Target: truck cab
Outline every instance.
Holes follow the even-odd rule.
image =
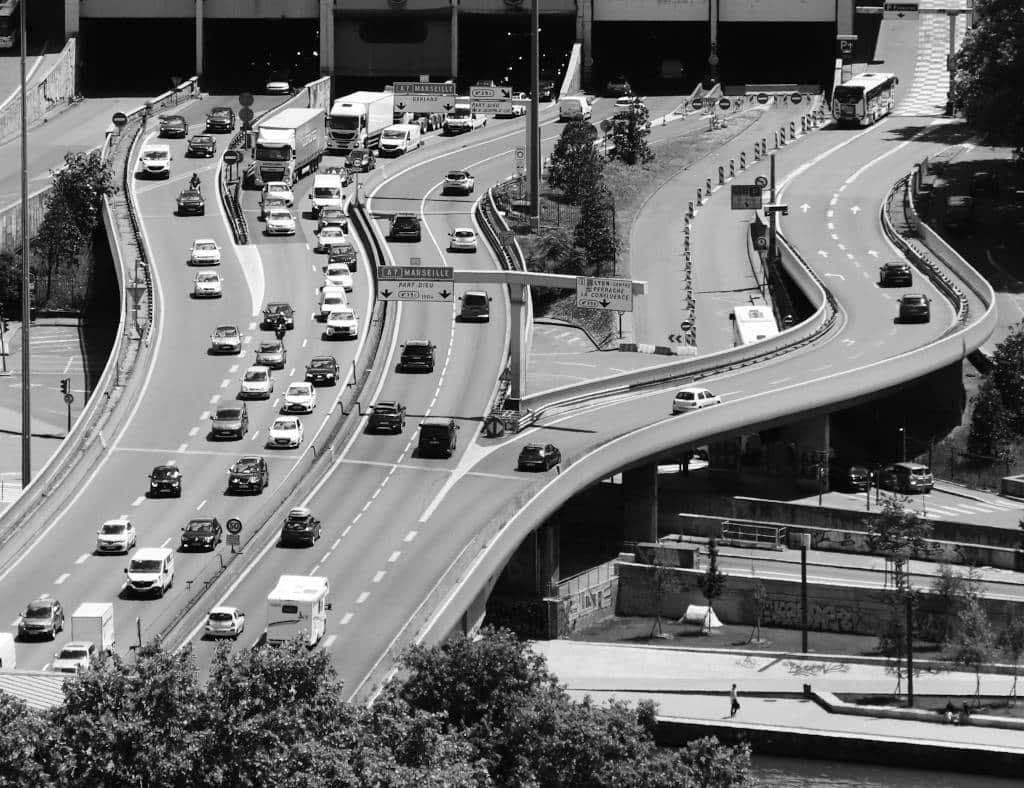
[[[318,218],[322,210],[329,208],[344,210],[344,195],[341,176],[337,174],[327,173],[319,173],[314,176],[313,186],[310,195],[312,215]]]

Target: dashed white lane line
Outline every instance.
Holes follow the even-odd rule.
[[[184,453],[187,449],[187,443],[183,443],[178,447],[177,452],[178,453]]]
[[[14,619],[11,624],[10,626],[13,628],[18,626],[21,620],[19,616],[18,618]]]
[[[134,507],[140,506],[143,501],[145,500],[145,496],[139,496],[130,504]]]
[[[367,501],[361,511],[365,512],[369,507],[370,507],[371,503],[370,501]]]
[[[383,579],[386,574],[387,573],[382,570],[377,572],[374,576],[372,580],[373,583],[379,583]]]
[[[90,553],[83,553],[75,562],[76,565],[80,565],[86,561],[89,557]]]
[[[416,537],[418,535],[418,531],[414,530],[409,531],[402,541],[409,543],[413,541]]]
[[[343,626],[348,624],[352,620],[353,616],[352,612],[348,612],[341,618],[339,624]]]
[[[256,330],[258,327],[258,323],[254,321],[249,323],[248,328],[249,331]]]
[[[169,537],[160,545],[163,549],[163,547],[167,547],[167,545],[171,542],[172,538],[173,537]]]
[[[259,435],[260,431],[256,430],[252,436],[251,439],[252,441],[256,441]]]
[[[337,549],[341,542],[341,538],[337,538],[332,545],[332,550]]]
[[[234,374],[238,372],[239,368],[240,365],[236,364],[234,364],[230,366],[229,370],[229,374]]]
[[[401,551],[395,551],[389,556],[388,561],[389,563],[393,563],[397,561],[401,554]]]
[[[370,596],[370,592],[365,591],[360,593],[356,600],[356,604],[363,604]]]
[[[70,573],[64,573],[57,578],[54,582],[55,585],[59,585],[64,583],[70,576]]]
[[[344,529],[342,533],[342,537],[347,536],[347,535],[351,530],[352,526],[350,525]]]
[[[216,394],[211,397],[208,404],[214,405],[218,403],[221,398],[222,397],[218,394]]]
[[[194,437],[199,434],[200,429],[199,427],[194,427],[189,430],[189,437]]]
[[[203,422],[207,421],[210,417],[210,411],[203,411],[199,418],[199,421]]]
[[[362,516],[363,512],[359,512],[354,516],[353,520],[353,524],[357,523],[358,521]]]
[[[230,379],[223,379],[220,385],[220,388],[223,389],[227,388],[230,384],[231,383]]]
[[[324,648],[329,649],[333,644],[336,640],[337,636],[333,634],[327,637],[324,642]]]
[[[203,499],[197,506],[196,509],[197,511],[202,509],[205,505],[207,503],[207,499]]]
[[[308,340],[307,338],[304,338],[302,342],[302,343],[301,347],[305,348],[307,346]]]

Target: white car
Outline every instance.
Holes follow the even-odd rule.
[[[458,251],[477,252],[477,237],[475,231],[470,228],[459,227],[452,230],[449,234],[449,251],[454,252]]]
[[[252,365],[244,374],[241,380],[241,386],[239,394],[239,399],[256,398],[269,398],[274,388],[274,380],[270,373],[269,367],[258,365]]]
[[[193,297],[198,298],[218,298],[222,296],[222,278],[219,273],[213,271],[197,272],[194,279],[193,290]]]
[[[283,199],[288,208],[292,206],[294,202],[294,196],[292,188],[289,183],[282,181],[271,181],[264,184],[264,191],[265,195]]]
[[[344,233],[337,226],[326,226],[318,233],[316,251],[319,252],[329,252],[334,245],[339,244],[348,243],[348,240]]]
[[[193,241],[189,259],[188,261],[189,265],[200,266],[219,265],[221,261],[221,250],[218,244],[212,239],[197,239]]]
[[[57,672],[70,673],[77,673],[90,668],[92,658],[96,655],[96,648],[93,642],[87,641],[72,641],[64,645],[50,664],[50,670]]]
[[[310,382],[293,382],[288,387],[284,395],[282,409],[282,413],[312,413],[317,403],[317,395],[315,387]]]
[[[286,79],[273,77],[265,83],[265,90],[267,94],[276,95],[283,95],[291,92],[291,87],[289,81]]]
[[[683,413],[715,405],[721,404],[721,399],[708,390],[699,388],[689,388],[678,391],[673,400],[672,410],[673,414]]]
[[[291,212],[285,208],[272,208],[267,214],[266,218],[265,231],[267,235],[294,235],[296,231],[296,222]]]
[[[241,351],[241,334],[236,326],[230,325],[221,325],[216,328],[211,335],[210,352],[216,354],[239,354]]]
[[[351,292],[355,286],[351,272],[346,263],[336,262],[330,263],[324,267],[324,285],[341,287],[347,292]]]
[[[329,314],[334,311],[348,306],[348,301],[344,287],[329,285],[325,285],[320,288],[319,311],[321,320],[326,320]]]
[[[640,107],[644,107],[645,106],[642,101],[638,97],[631,95],[625,95],[616,99],[614,106],[614,112],[616,113],[629,110],[635,106]]]
[[[325,332],[327,337],[357,338],[359,329],[358,319],[354,311],[350,308],[346,307],[330,312],[326,320],[326,325]]]
[[[126,553],[137,544],[137,533],[131,521],[122,518],[104,522],[97,531],[96,553]]]
[[[266,444],[268,448],[297,448],[303,441],[303,428],[300,420],[293,416],[279,416],[270,427]]]
[[[204,628],[205,636],[210,637],[237,637],[244,631],[245,623],[245,614],[233,607],[214,607],[208,614]]]
[[[442,195],[453,193],[458,193],[466,195],[472,194],[475,188],[475,178],[468,170],[452,170],[446,174],[445,178],[442,185]]]

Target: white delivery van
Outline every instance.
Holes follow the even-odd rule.
[[[325,633],[327,613],[332,608],[329,599],[329,585],[327,577],[283,575],[268,596],[268,615],[265,642],[270,645],[280,645],[299,635],[307,646],[313,647]]]
[[[174,571],[174,555],[172,549],[161,547],[157,548],[141,548],[136,551],[124,571],[127,576],[127,587],[130,592],[137,594],[155,594],[160,597],[172,586]]]
[[[581,96],[571,96],[560,99],[559,104],[559,122],[591,120],[592,111],[591,106],[585,97]]]
[[[310,195],[310,199],[312,203],[312,211],[314,218],[319,216],[320,211],[325,208],[334,208],[345,209],[344,200],[343,185],[341,175],[336,173],[317,173],[314,177],[313,185]]]
[[[115,643],[113,609],[112,603],[81,603],[75,611],[71,620],[72,641],[88,641],[94,643],[99,650],[106,651],[113,650]]]
[[[139,173],[142,177],[151,178],[170,179],[170,163],[172,159],[169,144],[147,144],[142,147],[139,160],[140,164]]]
[[[12,670],[16,668],[16,659],[14,635],[9,632],[0,632],[0,669],[7,670]]]
[[[408,124],[404,123],[390,126],[382,131],[378,147],[379,156],[397,156],[417,149],[423,145],[421,126],[417,124]]]

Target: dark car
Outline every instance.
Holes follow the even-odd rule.
[[[169,465],[160,465],[153,468],[149,476],[150,482],[149,496],[154,497],[162,495],[169,495],[175,497],[181,497],[182,491],[182,473],[178,467]]]
[[[625,76],[620,75],[607,82],[605,91],[607,96],[614,97],[628,96],[632,94],[632,88]]]
[[[245,456],[236,461],[228,470],[228,492],[248,492],[259,493],[269,485],[269,469],[265,459],[257,456]]]
[[[899,300],[899,307],[898,318],[899,322],[930,322],[930,299],[926,296],[922,294],[909,294],[902,296]]]
[[[356,272],[358,265],[358,255],[354,246],[350,243],[346,242],[332,244],[328,253],[328,263],[342,262],[346,264],[350,272]]]
[[[373,431],[386,430],[396,433],[401,433],[405,425],[406,407],[397,401],[379,401],[372,406],[368,422],[368,430]]]
[[[261,342],[258,348],[256,354],[255,364],[265,366],[271,369],[283,369],[287,361],[287,351],[283,343],[277,339]]]
[[[538,444],[527,444],[521,451],[518,458],[517,469],[521,471],[546,471],[561,463],[561,454],[559,449],[551,444],[542,445]]]
[[[298,507],[290,510],[288,515],[282,527],[280,541],[283,546],[295,544],[312,546],[321,537],[321,523],[319,519],[315,518],[309,510],[303,507]]]
[[[925,493],[930,492],[934,485],[933,477],[928,466],[913,462],[901,462],[887,465],[879,471],[878,482],[879,487],[899,493],[921,492]]]
[[[207,115],[206,120],[206,130],[210,132],[233,132],[235,129],[235,114],[232,108],[228,107],[221,106],[213,108]]]
[[[419,124],[422,134],[442,128],[444,120],[444,113],[433,112],[429,113],[414,113],[413,122]]]
[[[211,417],[211,438],[243,438],[248,429],[248,416],[246,403],[234,400],[224,400],[219,403]]]
[[[858,491],[863,492],[871,487],[871,474],[866,467],[858,465],[849,465],[841,463],[829,463],[829,481],[831,489],[854,492]]]
[[[38,637],[47,637],[52,640],[64,629],[64,614],[61,602],[49,596],[43,596],[29,603],[17,623],[18,635],[19,639],[26,639]]]
[[[419,217],[411,213],[397,213],[391,219],[389,234],[389,240],[412,240],[418,242],[421,240],[421,226]]]
[[[458,320],[462,322],[489,322],[489,307],[491,299],[486,292],[480,291],[466,291],[461,298],[461,306],[458,316]]]
[[[399,365],[399,371],[424,370],[431,373],[434,369],[435,363],[435,345],[429,340],[408,340],[402,347]]]
[[[332,356],[318,356],[312,358],[306,367],[305,374],[305,381],[318,385],[334,385],[337,383],[339,374],[339,367],[336,359]]]
[[[541,79],[539,82],[538,97],[538,101],[552,101],[555,97],[556,88],[555,81],[550,79]]]
[[[222,527],[217,517],[202,517],[192,519],[182,528],[181,545],[182,550],[196,549],[213,550],[222,540]]]
[[[201,216],[205,215],[205,201],[200,191],[195,189],[185,189],[177,196],[177,213],[180,215],[197,215]]]
[[[184,117],[179,115],[170,115],[160,118],[159,127],[159,136],[164,137],[173,137],[184,138],[188,136],[189,128],[188,123]]]
[[[268,329],[273,330],[280,326],[290,330],[294,328],[294,311],[291,305],[285,302],[273,302],[268,304],[263,310],[263,314],[261,326]]]
[[[187,156],[202,157],[214,157],[216,152],[216,140],[213,136],[206,134],[193,135],[189,140],[186,154]]]
[[[970,189],[970,194],[975,197],[985,195],[995,195],[998,191],[998,179],[995,173],[988,171],[979,171],[972,174]]]
[[[346,158],[345,165],[349,171],[363,172],[367,172],[375,168],[375,157],[371,150],[362,148],[357,148],[349,152]]]
[[[425,419],[420,424],[417,449],[419,457],[450,457],[456,449],[458,427],[452,418],[435,417]]]
[[[879,267],[879,284],[883,287],[893,286],[897,287],[912,286],[913,281],[911,266],[905,262],[888,262]]]

